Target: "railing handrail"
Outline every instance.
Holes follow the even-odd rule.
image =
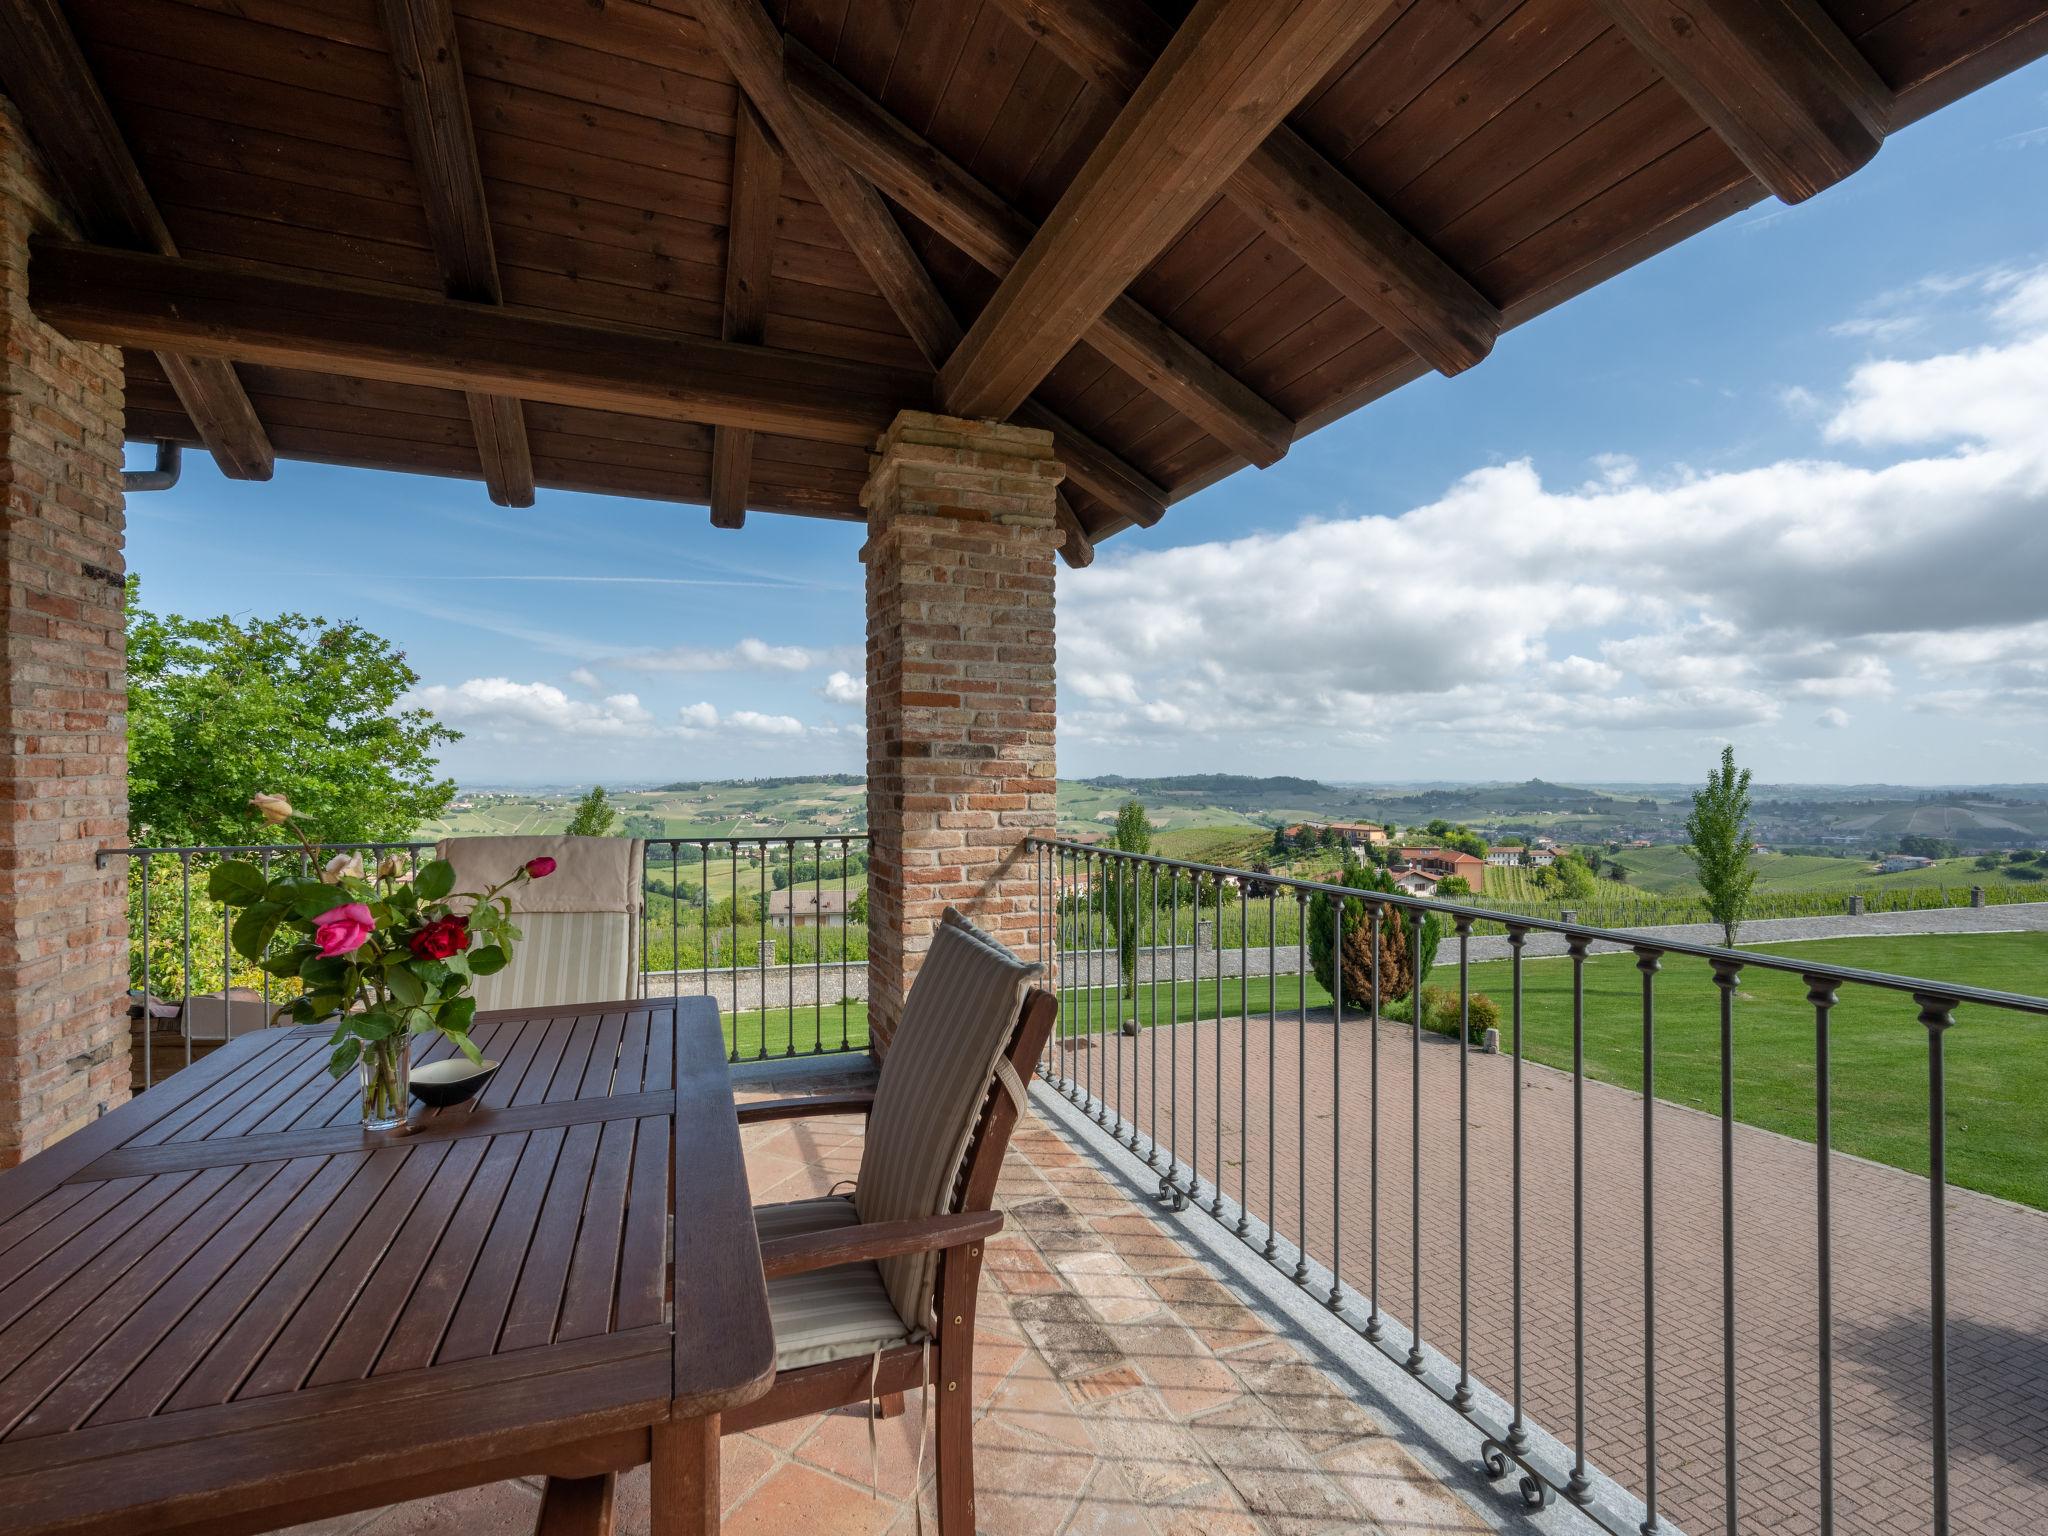
[[[761,843],[768,844],[869,842],[872,835],[866,831],[855,833],[717,834],[690,836],[661,836],[640,838],[644,843],[664,845]],[[303,853],[305,849],[295,844],[205,844],[197,845],[142,845],[101,848],[96,854],[96,863],[103,868],[106,860],[117,857],[238,853]],[[352,851],[403,849],[418,850],[436,847],[437,839],[396,839],[373,841],[313,841],[312,847],[319,850]]]
[[[1513,931],[1556,933],[1566,937],[1615,944],[1632,950],[1682,955],[1837,982],[1870,986],[1957,1005],[1974,1004],[2048,1017],[2048,998],[1761,954],[1753,951],[1679,940],[1650,940],[1640,931],[1609,929],[1560,920],[1518,915],[1395,892],[1369,891],[1345,885],[1115,849],[1063,839],[1033,837],[1030,846],[1206,874],[1258,880],[1312,894],[1321,894],[1399,907],[1473,922],[1494,921]]]

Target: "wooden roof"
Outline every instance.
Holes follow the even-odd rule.
[[[876,424],[907,404],[1053,426],[1067,467],[1072,554],[1252,461],[1434,367],[1450,373],[1483,359],[1496,334],[1772,192],[1797,200],[1854,171],[1888,132],[2048,50],[2048,0],[1199,0],[944,0],[0,0],[0,77],[58,172],[87,240],[154,258],[39,248],[32,299],[60,329],[129,347],[128,434],[207,445],[229,472],[262,477],[271,455],[487,479],[495,499],[521,505],[537,485],[707,503],[727,526],[751,509],[853,518]]]

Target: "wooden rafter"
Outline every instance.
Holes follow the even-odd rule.
[[[1345,57],[1391,0],[1199,0],[963,340],[939,372],[941,408],[963,415],[1004,417],[1013,412],[1124,290],[1206,206],[1293,107]]]
[[[1503,325],[1499,310],[1446,261],[1291,128],[1281,124],[1233,174],[1223,189],[1241,211],[1440,373],[1456,374],[1487,356]],[[997,0],[1007,13],[1073,68],[1117,101],[1132,96],[1166,46],[1173,29],[1142,0]]]
[[[1000,278],[1012,268],[1028,246],[1036,226],[961,167],[914,132],[793,38],[786,43],[791,87],[833,149],[869,182]],[[1084,339],[1130,376],[1251,463],[1264,467],[1280,459],[1292,442],[1293,424],[1285,415],[1133,299],[1120,295]]]
[[[764,337],[782,174],[782,156],[756,113],[743,99],[738,105],[722,308],[722,338],[731,343],[758,344]],[[722,427],[714,432],[710,488],[710,520],[715,527],[736,529],[744,525],[753,453],[753,434],[745,429]]]
[[[492,306],[504,301],[450,0],[382,0],[382,9],[400,89],[403,117],[430,233],[449,298]],[[534,469],[519,400],[471,390],[464,391],[487,491],[494,503],[517,508],[532,505],[535,492]]]
[[[57,0],[0,0],[0,82],[21,111],[63,191],[85,238],[166,256],[176,256],[176,247]],[[161,352],[158,361],[198,435],[225,476],[266,481],[273,474],[274,454],[269,438],[232,366],[218,359]]]
[[[782,36],[756,0],[700,0],[692,7],[737,80],[743,94],[760,115],[925,358],[937,369],[959,345],[963,330],[877,191],[828,148],[786,81]],[[1096,444],[1093,453],[1077,451],[1071,431],[1060,452],[1070,478],[1117,512],[1142,522],[1155,522],[1164,512],[1165,491]],[[1093,541],[1064,496],[1057,499],[1067,538],[1062,550],[1073,563],[1086,563]]]
[[[633,415],[730,426],[812,440],[868,447],[901,409],[927,406],[929,375],[759,346],[741,346],[641,328],[560,320],[513,309],[469,304],[381,287],[279,276],[233,263],[149,255],[38,239],[31,246],[30,303],[43,320],[73,338],[348,376],[487,393]]]
[[[1818,0],[1599,0],[1616,25],[1702,117],[1764,186],[1786,203],[1796,203],[1847,177],[1874,156],[1890,126],[1896,103],[1892,92]]]

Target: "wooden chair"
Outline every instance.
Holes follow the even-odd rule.
[[[435,853],[456,867],[458,891],[477,891],[499,883],[535,857],[555,858],[557,871],[516,891],[514,921],[523,934],[509,967],[477,980],[473,990],[479,1011],[543,1007],[641,996],[640,951],[644,843],[638,839],[557,835],[454,838],[440,841]]]
[[[1004,1224],[990,1206],[1028,1079],[1052,1031],[1058,1003],[1050,992],[1025,985],[1042,968],[1021,961],[949,909],[914,985],[873,1094],[774,1100],[740,1107],[741,1125],[855,1112],[869,1115],[868,1132],[855,1193],[754,1208],[778,1345],[778,1374],[768,1396],[724,1416],[722,1430],[733,1433],[920,1389],[928,1369],[936,1398],[935,1428],[940,1536],[972,1536],[974,1521],[972,1422],[975,1306],[985,1240]]]

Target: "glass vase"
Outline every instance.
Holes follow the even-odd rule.
[[[363,1129],[376,1131],[394,1129],[406,1123],[408,1112],[410,1061],[409,1036],[402,1032],[382,1040],[364,1043],[359,1061]]]

